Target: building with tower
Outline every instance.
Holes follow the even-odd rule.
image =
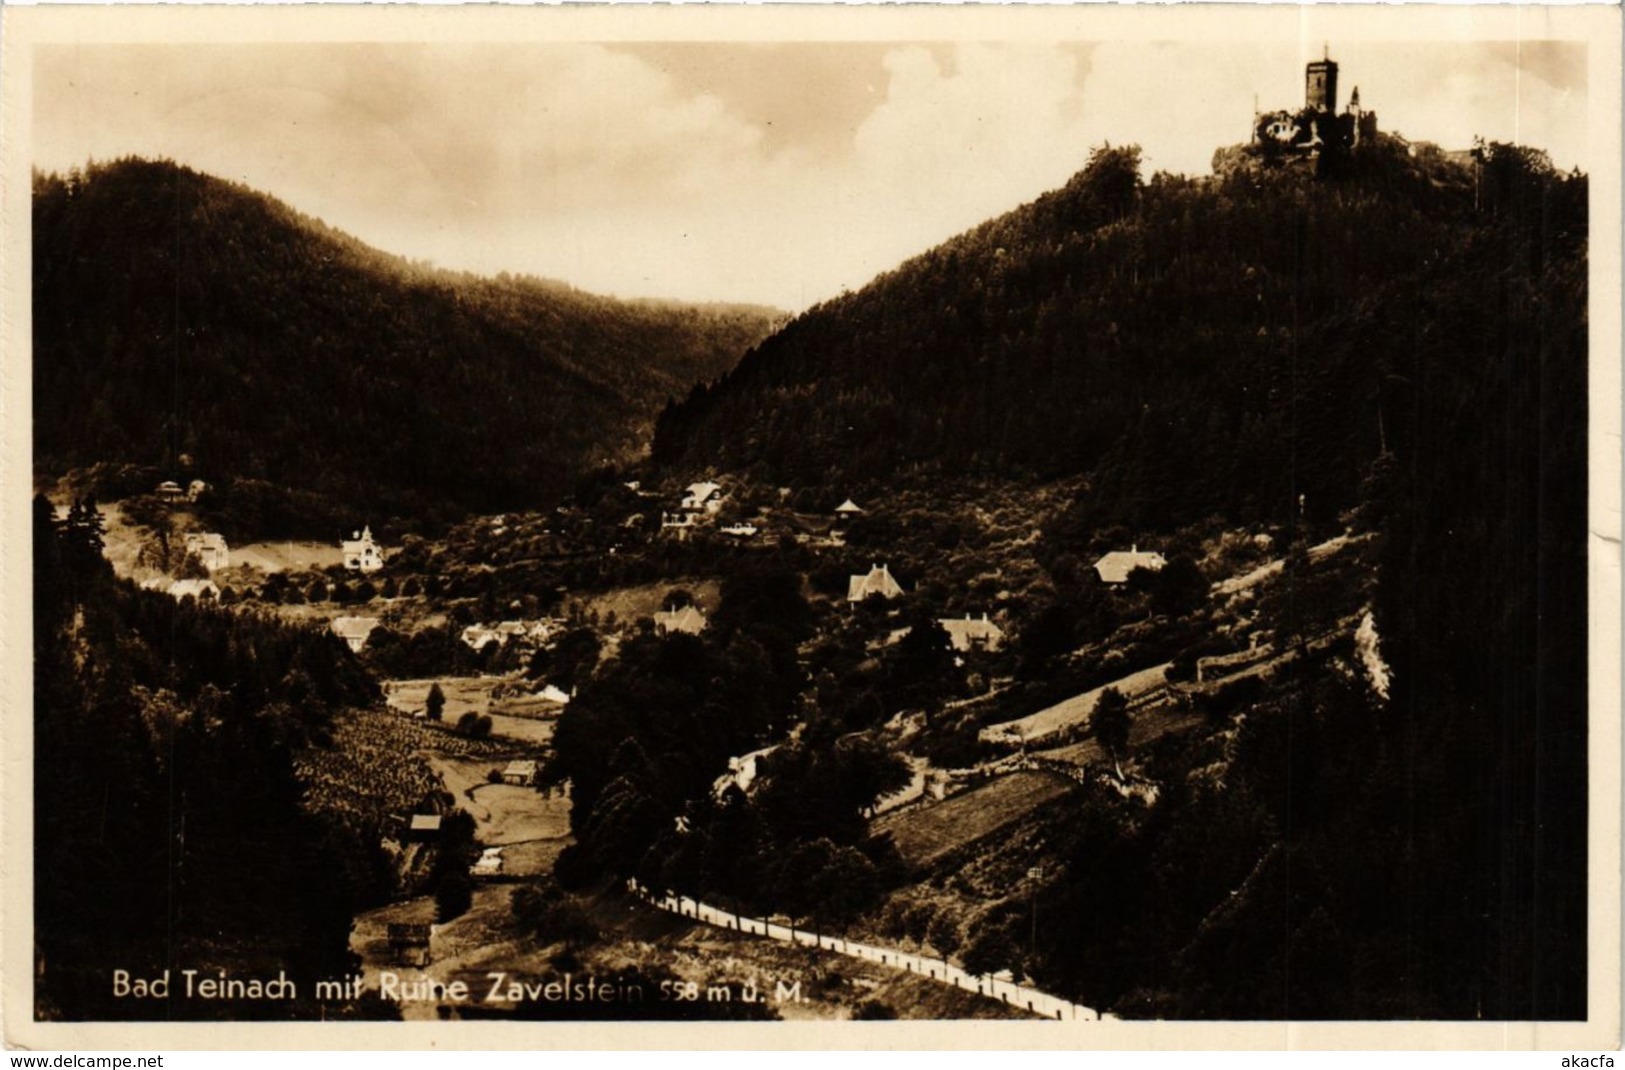
[[[1344,153],[1375,137],[1377,131],[1376,114],[1361,107],[1358,86],[1353,89],[1347,106],[1341,113],[1337,111],[1339,64],[1330,58],[1328,48],[1321,59],[1306,64],[1303,107],[1295,112],[1287,110],[1260,112],[1256,105],[1250,146],[1265,157],[1296,158],[1317,160],[1324,155]]]

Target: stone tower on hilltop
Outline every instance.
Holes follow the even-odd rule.
[[[1305,109],[1325,113],[1336,113],[1338,65],[1329,59],[1329,48],[1323,51],[1323,60],[1308,63],[1305,73]]]
[[[1329,48],[1321,59],[1306,64],[1304,106],[1298,111],[1259,112],[1255,100],[1253,133],[1247,151],[1270,160],[1305,160],[1322,161],[1324,156],[1342,157],[1377,135],[1376,114],[1361,107],[1357,87],[1343,113],[1337,112],[1339,64],[1329,58]]]

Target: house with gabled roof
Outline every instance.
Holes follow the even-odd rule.
[[[699,635],[708,625],[708,621],[704,613],[692,604],[676,610],[658,612],[654,614],[654,622],[657,634],[666,635],[679,633],[693,635]]]
[[[1132,572],[1139,567],[1153,572],[1161,570],[1167,563],[1162,554],[1152,551],[1139,551],[1136,544],[1128,551],[1111,551],[1100,558],[1093,566],[1101,581],[1108,584],[1121,584],[1127,582]]]
[[[904,591],[890,573],[886,564],[872,564],[871,569],[866,575],[850,575],[847,602],[860,603],[870,597],[878,595],[883,598],[892,599],[901,596]]]

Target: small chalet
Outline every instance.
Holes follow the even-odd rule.
[[[853,603],[859,603],[876,594],[888,600],[901,596],[903,592],[885,564],[873,564],[868,574],[850,576],[847,600]]]
[[[477,877],[494,877],[502,872],[503,864],[503,850],[501,846],[484,848],[480,857],[470,868],[470,875]]]
[[[533,760],[516,760],[509,763],[504,769],[501,775],[503,783],[520,786],[532,786],[536,781],[538,770],[538,763]]]
[[[709,624],[703,612],[693,605],[688,605],[678,610],[657,612],[653,617],[657,635],[680,634],[699,635]]]
[[[679,507],[686,511],[703,511],[714,514],[720,509],[722,502],[721,485],[714,482],[705,481],[689,485]]]
[[[341,540],[341,550],[345,569],[353,571],[372,572],[382,568],[384,561],[382,549],[375,540],[368,525],[359,532],[353,532],[351,539]]]
[[[411,842],[432,842],[438,838],[441,830],[442,820],[441,814],[415,814],[410,817],[408,827],[408,837]]]
[[[389,946],[397,963],[421,967],[427,966],[430,960],[430,942],[432,930],[430,923],[412,923],[392,922],[387,925],[387,938]]]
[[[1121,584],[1127,582],[1131,573],[1137,568],[1143,568],[1153,572],[1160,571],[1167,563],[1161,554],[1153,551],[1141,552],[1135,544],[1130,551],[1112,551],[1100,558],[1093,566],[1101,581],[1108,584]]]
[[[169,587],[167,593],[177,601],[190,597],[198,601],[209,599],[218,599],[220,592],[219,587],[210,579],[183,579],[174,581]]]
[[[186,492],[176,481],[164,481],[157,486],[155,490],[156,495],[162,498],[170,500],[178,500],[186,497]]]
[[[229,561],[229,551],[226,541],[220,533],[193,533],[185,535],[185,548],[188,553],[196,555],[205,568],[211,571],[228,567]]]
[[[997,651],[1003,643],[1005,635],[1001,628],[983,613],[979,619],[974,619],[967,613],[963,619],[940,619],[938,622],[948,634],[951,646],[956,652],[983,651]]]
[[[738,523],[721,527],[717,529],[723,534],[743,539],[748,539],[758,534],[759,530],[755,525],[747,523]]]
[[[348,616],[335,618],[330,625],[332,632],[346,643],[353,652],[358,653],[363,649],[370,634],[378,625],[378,619],[371,617]]]
[[[695,528],[695,516],[691,513],[680,512],[676,513],[662,512],[661,528],[663,533],[670,534],[679,539],[686,539],[691,531]]]

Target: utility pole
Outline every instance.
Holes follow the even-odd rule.
[[[1027,873],[1030,882],[1029,909],[1031,924],[1031,931],[1029,957],[1029,963],[1036,957],[1036,895],[1043,871],[1041,866],[1030,867]]]

